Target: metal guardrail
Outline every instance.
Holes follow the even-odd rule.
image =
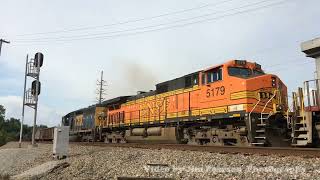
[[[26,91],[25,94],[25,104],[29,106],[34,106],[36,104],[36,100],[34,95],[32,94],[32,90],[30,89]]]
[[[36,75],[38,75],[40,70],[35,66],[34,61],[35,60],[31,60],[27,63],[27,67],[26,71],[27,70],[26,72],[27,76],[34,77],[34,78],[38,76]]]
[[[315,107],[319,109],[320,109],[320,79],[316,79],[312,80],[306,81],[304,83],[304,93],[306,96],[306,101],[305,103],[307,108]]]

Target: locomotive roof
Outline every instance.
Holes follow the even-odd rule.
[[[165,92],[174,90],[184,88],[185,86],[185,80],[187,77],[191,77],[196,75],[198,78],[198,75],[200,71],[197,71],[174,79],[156,84],[156,90],[151,90],[147,92],[140,91],[139,94],[132,96],[127,99],[129,101],[135,100],[146,97],[151,96]],[[158,90],[163,86],[167,86],[167,89],[164,91]]]
[[[141,92],[138,94],[134,96],[129,97],[128,100],[129,101],[135,100],[146,97],[156,95],[156,91],[152,90],[148,92]]]
[[[116,104],[122,103],[126,102],[128,98],[133,97],[131,96],[120,96],[118,97],[104,101],[103,100],[102,105],[106,106]]]
[[[156,84],[156,86],[165,84],[169,82],[175,81],[179,79],[191,76],[198,74],[200,74],[198,73],[202,71],[196,71],[198,72],[194,72],[180,77],[170,80],[166,81]]]
[[[203,70],[203,72],[206,72],[215,68],[220,67],[224,65],[228,65],[226,66],[230,65],[234,65],[235,61],[238,61],[236,60],[238,59],[231,59],[233,60],[229,60],[224,63],[223,63],[216,65],[210,67]],[[239,61],[246,61],[246,63],[251,64],[255,64],[255,62],[248,60],[238,60]]]

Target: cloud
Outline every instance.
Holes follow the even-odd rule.
[[[52,108],[46,105],[40,103],[38,109],[37,125],[42,124],[50,126],[54,126],[59,125],[57,124],[61,122],[62,113],[56,111]],[[12,117],[14,118],[21,119],[22,109],[22,98],[18,96],[0,96],[0,104],[4,106],[6,110],[6,119],[8,119]],[[25,109],[25,117],[24,124],[33,125],[34,110],[26,106]]]

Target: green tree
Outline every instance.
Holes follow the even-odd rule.
[[[4,145],[6,142],[6,137],[5,133],[1,130],[0,131],[0,146]]]
[[[5,120],[5,109],[1,104],[0,106],[0,130],[1,130]]]
[[[0,146],[4,145],[7,142],[11,141],[15,141],[19,140],[20,129],[21,123],[19,119],[12,118],[5,120],[5,110],[4,106],[0,105]],[[27,125],[23,125],[23,140],[31,140],[32,132],[32,127],[31,127]],[[45,128],[47,128],[48,127],[44,125],[40,125],[36,127]]]
[[[5,109],[3,105],[0,105],[0,119],[1,117],[4,121],[5,112]]]
[[[3,129],[3,128],[5,121],[5,109],[1,104],[0,107],[0,146],[6,143],[6,135]]]

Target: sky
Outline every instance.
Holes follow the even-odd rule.
[[[289,93],[295,90],[306,81],[314,78],[314,60],[306,57],[300,50],[300,43],[320,36],[320,24],[316,21],[320,14],[319,8],[320,0],[178,0],[174,1],[168,0],[155,1],[145,0],[70,0],[66,1],[60,0],[51,1],[47,0],[0,0],[1,9],[0,14],[0,37],[10,41],[10,44],[4,44],[0,58],[0,103],[6,107],[6,117],[20,118],[21,114],[25,64],[26,55],[33,57],[36,52],[42,52],[44,56],[44,64],[41,70],[40,78],[42,86],[39,102],[38,124],[45,124],[49,126],[54,126],[60,123],[62,116],[74,110],[91,105],[95,102],[96,82],[100,75],[100,71],[104,70],[104,78],[107,82],[106,98],[135,94],[139,90],[147,91],[155,88],[155,84],[219,64],[232,59],[244,59],[259,63],[266,72],[278,75],[288,87]],[[33,123],[33,112],[29,107],[26,112],[25,124]]]

